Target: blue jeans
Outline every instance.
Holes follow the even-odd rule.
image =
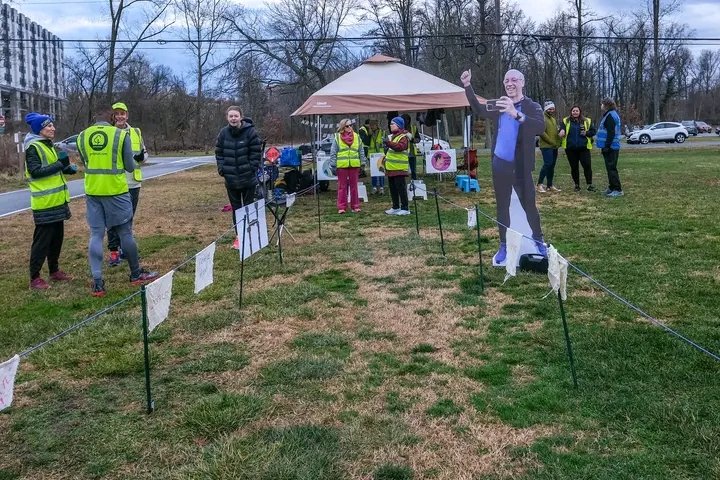
[[[385,178],[384,176],[374,177],[375,176],[371,177],[371,181],[372,187],[379,188],[384,188],[385,182]]]
[[[546,177],[547,179],[547,186],[550,187],[553,185],[554,172],[558,154],[558,148],[540,148],[543,159],[543,165],[540,171],[538,181],[538,185],[542,184]]]

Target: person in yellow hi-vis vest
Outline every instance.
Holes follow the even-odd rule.
[[[330,163],[336,167],[338,181],[337,198],[338,214],[345,214],[347,207],[348,189],[350,193],[350,200],[352,212],[357,213],[361,212],[358,191],[358,185],[360,166],[367,164],[363,144],[358,134],[354,132],[351,119],[342,119],[338,124],[338,128],[331,145],[330,156]]]
[[[385,160],[385,170],[389,180],[389,184],[392,202],[392,208],[385,211],[386,214],[393,215],[409,215],[408,200],[405,179],[408,175],[409,161],[409,142],[403,118],[399,117],[395,117],[391,120],[390,127],[391,133],[383,142],[386,149]]]
[[[379,124],[377,119],[369,119],[365,121],[365,125],[359,129],[359,135],[365,147],[364,152],[367,160],[370,161],[372,154],[383,153],[383,140],[385,136],[384,132],[379,129]],[[383,176],[371,176],[372,194],[384,194],[385,177]]]
[[[93,280],[91,295],[98,297],[106,295],[105,283],[102,275],[103,253],[103,243],[105,231],[114,227],[120,239],[120,245],[127,258],[130,269],[130,282],[134,285],[140,285],[158,277],[158,272],[150,272],[140,267],[137,247],[132,231],[133,209],[125,172],[133,173],[135,165],[130,137],[127,132],[110,124],[112,111],[104,109],[95,114],[96,123],[80,133],[77,140],[77,148],[85,166],[86,217],[90,230],[88,249],[90,267]]]
[[[406,135],[408,136],[409,144],[409,161],[410,175],[412,180],[417,180],[417,159],[418,149],[416,144],[420,142],[420,136],[416,125],[412,124],[412,120],[409,114],[405,113],[401,115],[405,123],[405,130],[407,131]]]
[[[113,113],[111,119],[111,124],[118,128],[127,132],[130,138],[135,163],[133,173],[126,173],[126,175],[132,204],[133,216],[135,216],[139,199],[142,176],[140,164],[146,160],[148,156],[140,129],[135,127],[131,127],[128,122],[129,116],[128,109],[125,103],[118,102],[112,105]],[[117,266],[124,257],[120,250],[120,240],[115,228],[110,228],[108,231],[109,266]]]
[[[25,158],[25,177],[28,182],[31,195],[31,208],[35,225],[29,263],[30,277],[30,288],[34,290],[43,290],[51,287],[40,275],[41,269],[47,258],[50,279],[56,281],[68,281],[72,278],[59,268],[59,259],[64,238],[64,222],[71,217],[69,206],[70,197],[64,174],[72,174],[77,172],[77,167],[70,162],[66,152],[57,152],[54,147],[55,127],[50,116],[32,112],[26,115],[25,120],[32,130],[24,138]]]

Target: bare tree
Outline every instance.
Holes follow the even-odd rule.
[[[328,83],[329,75],[338,68],[338,59],[345,48],[340,40],[339,31],[355,8],[357,0],[279,0],[278,2],[268,3],[262,12],[245,11],[239,8],[227,17],[232,26],[232,31],[238,34],[246,42],[235,55],[235,60],[247,54],[260,52],[277,76],[312,91],[316,90]]]
[[[379,35],[383,37],[383,43],[387,53],[399,57],[406,65],[416,66],[418,49],[414,45],[414,36],[423,34],[423,22],[419,21],[422,11],[419,7],[419,0],[369,0],[363,8],[367,13],[366,17],[376,25],[368,33],[372,35]],[[448,2],[443,2],[449,6]]]
[[[112,101],[115,78],[119,69],[123,67],[141,42],[157,37],[169,27],[172,22],[167,22],[166,17],[172,3],[172,0],[107,0],[108,4],[111,25],[110,30],[110,37],[108,41],[106,99],[108,103]],[[127,22],[128,17],[137,18],[142,17],[142,20]]]
[[[66,70],[66,82],[68,102],[68,110],[67,118],[71,119],[72,125],[72,131],[76,131],[80,128],[91,122],[93,112],[98,95],[101,95],[107,78],[105,69],[107,64],[106,57],[107,51],[101,43],[97,50],[91,50],[82,45],[76,46],[77,58],[68,57],[65,61],[64,66]]]

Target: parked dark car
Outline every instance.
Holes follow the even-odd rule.
[[[701,121],[696,121],[697,128],[699,133],[712,133],[712,127],[705,122]]]
[[[693,120],[688,120],[686,121],[682,121],[681,124],[685,127],[688,132],[688,134],[695,136],[699,133],[699,130],[695,121]]]

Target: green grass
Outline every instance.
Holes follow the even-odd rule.
[[[139,296],[89,324],[22,360],[13,407],[0,413],[0,479],[33,478],[183,479],[508,478],[533,479],[720,478],[720,364],[661,330],[571,270],[565,309],[575,357],[579,388],[572,387],[558,302],[542,275],[522,273],[504,283],[505,272],[489,266],[498,239],[493,225],[481,218],[485,289],[481,291],[475,231],[466,228],[466,212],[441,202],[446,254],[441,254],[434,198],[417,204],[422,236],[415,235],[414,216],[392,218],[383,214],[390,197],[372,197],[360,215],[338,216],[332,193],[321,196],[322,239],[317,239],[314,197],[301,198],[287,218],[297,242],[285,236],[285,263],[280,266],[274,247],[261,252],[245,263],[243,309],[238,308],[239,262],[227,238],[217,244],[214,285],[195,296],[192,263],[177,272],[170,318],[150,335],[151,377],[156,412],[146,415]],[[717,192],[720,185],[720,164],[713,149],[623,149],[618,166],[626,195],[618,200],[572,190],[567,163],[561,152],[554,182],[564,191],[538,197],[546,238],[573,264],[663,322],[714,351],[720,350]],[[108,271],[109,296],[100,300],[87,296],[86,230],[76,229],[67,235],[61,261],[78,279],[40,294],[27,291],[25,262],[33,222],[28,218],[2,219],[0,296],[0,359],[7,358],[132,293],[125,267]],[[197,251],[227,226],[217,210],[226,200],[221,185],[204,188],[202,207],[190,198],[177,198],[173,232],[153,225],[151,212],[143,210],[139,241],[144,261],[163,271]],[[455,203],[495,213],[487,161],[480,161],[480,194],[460,194],[449,181],[425,180]],[[210,166],[181,181],[165,178],[173,192],[202,181],[218,182]],[[599,152],[593,152],[595,183],[602,190],[604,173]],[[465,456],[462,469],[445,453],[459,447]],[[149,200],[163,184],[148,182],[142,197]]]

